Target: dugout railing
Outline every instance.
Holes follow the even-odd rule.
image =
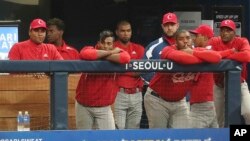
[[[168,72],[219,72],[225,72],[225,91],[226,95],[225,104],[225,127],[229,127],[229,125],[234,124],[241,124],[240,105],[241,101],[240,94],[240,83],[241,63],[229,60],[223,60],[217,64],[211,64],[205,63],[197,65],[180,65],[170,61],[166,60],[153,60],[149,61],[145,60],[133,60],[128,64],[124,65],[120,65],[106,61],[18,61],[0,60],[0,73],[30,73],[43,72],[47,73],[51,75],[50,92],[50,130],[64,130],[68,129],[68,113],[67,100],[68,74],[71,73],[85,72],[92,73],[99,73],[118,72],[118,73],[130,71],[137,72],[149,72],[153,71]]]

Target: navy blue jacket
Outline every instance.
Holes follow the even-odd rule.
[[[152,42],[147,46],[146,47],[143,59],[151,60],[152,59],[160,59],[162,49],[165,47],[170,45],[168,41],[162,36],[163,37],[161,37],[156,40],[155,40]],[[145,82],[146,84],[150,84],[149,83],[155,72],[150,72],[142,74],[141,75],[141,76]]]

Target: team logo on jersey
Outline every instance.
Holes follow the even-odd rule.
[[[180,73],[174,73],[172,79],[173,83],[178,83],[187,81],[194,80],[195,76],[195,73],[184,73],[178,72]]]
[[[209,46],[204,47],[208,50],[211,50],[212,48],[213,47],[209,45]]]
[[[44,54],[43,57],[44,58],[48,58],[48,54]]]

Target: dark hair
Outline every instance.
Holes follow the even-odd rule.
[[[181,33],[187,33],[185,32],[191,33],[187,30],[181,29],[183,30],[177,30],[177,31],[174,36],[175,36],[175,39],[177,39]]]
[[[114,40],[114,35],[112,31],[108,30],[106,30],[102,31],[99,35],[99,39],[102,43],[107,37],[112,37]]]
[[[59,30],[63,30],[64,31],[65,29],[65,25],[63,21],[61,19],[57,18],[54,18],[47,21],[47,26],[55,25]]]
[[[125,25],[131,25],[129,21],[125,20],[122,20],[117,23],[116,28],[117,29],[120,27],[118,26]]]

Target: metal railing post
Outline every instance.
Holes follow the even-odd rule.
[[[51,81],[50,85],[51,89],[50,94],[50,120],[51,126],[49,127],[53,130],[63,130],[68,129],[68,101],[67,103],[68,95],[68,72],[54,72],[51,77]]]
[[[225,127],[228,127],[232,124],[236,124],[240,125],[242,121],[241,120],[241,85],[240,81],[241,71],[229,71],[225,73],[226,80],[225,83]]]

